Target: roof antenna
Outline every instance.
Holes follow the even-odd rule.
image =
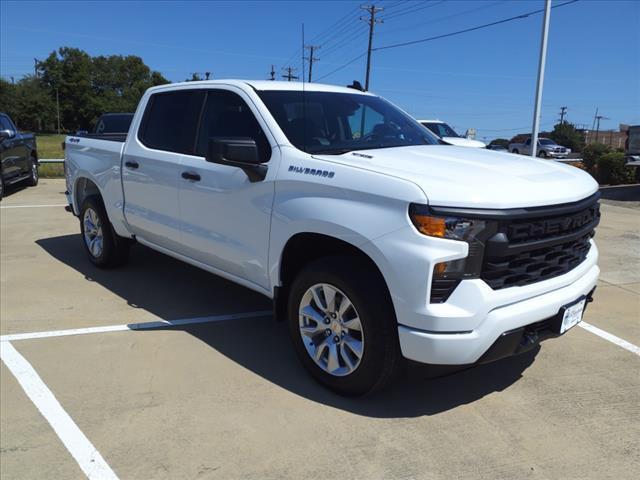
[[[347,85],[347,88],[349,88],[357,90],[364,92],[365,91],[361,84],[358,80],[354,80],[352,84],[351,85]]]
[[[307,127],[306,106],[305,83],[305,60],[304,55],[305,47],[305,40],[304,21],[301,28],[302,44],[301,62],[302,60],[302,99],[303,121],[303,148],[306,153],[307,147],[306,143],[307,139]]]

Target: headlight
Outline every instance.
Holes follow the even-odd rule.
[[[434,216],[427,205],[411,204],[409,210],[409,216],[416,229],[421,233],[428,236],[467,242],[469,246],[468,256],[461,259],[438,263],[434,266],[431,297],[431,303],[439,303],[445,301],[461,280],[471,278],[479,278],[481,272],[485,241],[488,237],[489,230],[493,228],[493,223],[485,220],[469,218]]]

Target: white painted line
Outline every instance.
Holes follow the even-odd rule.
[[[76,335],[80,335],[110,332],[132,330],[132,331],[193,324],[215,322],[238,319],[262,317],[272,315],[272,310],[266,310],[264,311],[259,311],[213,316],[199,317],[171,320],[162,320],[140,323],[114,325],[73,329],[4,335],[0,336],[0,342],[4,342],[33,339]]]
[[[100,454],[67,413],[30,364],[15,348],[10,342],[1,342],[0,347],[0,357],[7,367],[19,382],[24,391],[53,429],[88,478],[98,480],[119,479]]]
[[[640,347],[639,347],[624,340],[584,321],[577,324],[589,332],[590,332],[625,349],[639,356],[640,356]]]
[[[65,207],[68,205],[66,204],[41,204],[39,205],[12,205],[0,206],[0,209],[5,209],[26,208],[37,208],[58,207]]]

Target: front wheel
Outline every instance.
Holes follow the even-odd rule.
[[[101,268],[109,268],[118,266],[124,264],[128,258],[130,244],[130,240],[118,236],[113,229],[110,223],[101,198],[97,196],[89,196],[84,201],[81,207],[80,216],[80,220],[81,232],[84,246],[91,262],[95,265]]]
[[[513,152],[511,153],[515,154],[519,154],[519,153],[518,149],[515,149],[511,151]]]
[[[402,364],[397,331],[397,322],[388,292],[378,272],[365,262],[347,257],[331,257],[314,262],[303,269],[293,281],[290,292],[288,314],[290,334],[297,354],[303,364],[315,379],[337,393],[352,396],[368,394],[383,388],[392,381]]]
[[[547,153],[543,150],[538,153],[538,155],[541,159],[542,158],[546,159],[548,157]]]
[[[26,181],[29,186],[37,186],[39,179],[38,167],[38,163],[36,159],[32,156],[30,159],[29,166],[30,176]]]

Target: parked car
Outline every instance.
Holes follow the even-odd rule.
[[[25,134],[18,131],[10,117],[4,113],[0,113],[0,155],[1,159],[0,180],[0,200],[4,195],[5,187],[23,181],[32,187],[38,184],[38,156],[35,136],[31,134]]]
[[[504,152],[508,152],[508,150],[504,145],[496,144],[488,144],[486,148],[491,150]]]
[[[635,125],[628,128],[627,134],[628,136],[625,142],[625,154],[627,162],[625,163],[630,166],[640,167],[640,125]]]
[[[538,138],[537,156],[544,158],[561,159],[566,158],[571,153],[571,149],[559,145],[553,140],[546,138]],[[529,136],[524,143],[513,143],[509,144],[509,151],[516,154],[529,155],[531,154],[531,139]]]
[[[96,122],[90,133],[88,130],[79,130],[75,135],[107,135],[112,134],[119,135],[127,133],[134,115],[133,113],[107,113],[100,116]]]
[[[133,240],[242,285],[273,299],[275,319],[287,321],[295,352],[314,378],[340,394],[359,395],[380,389],[392,380],[406,359],[431,364],[465,365],[488,362],[535,348],[541,340],[560,335],[579,322],[598,280],[597,250],[592,238],[599,220],[598,185],[588,173],[570,166],[480,149],[466,149],[445,145],[403,111],[374,94],[334,86],[271,81],[220,80],[166,85],[148,89],[141,99],[128,134],[120,140],[71,136],[66,139],[68,208],[79,217],[82,242],[89,260],[98,267],[113,267],[125,263]]]
[[[446,123],[439,120],[418,120],[420,124],[421,124],[448,144],[458,146],[480,148],[485,148],[485,144],[480,141],[464,137],[460,135]]]

